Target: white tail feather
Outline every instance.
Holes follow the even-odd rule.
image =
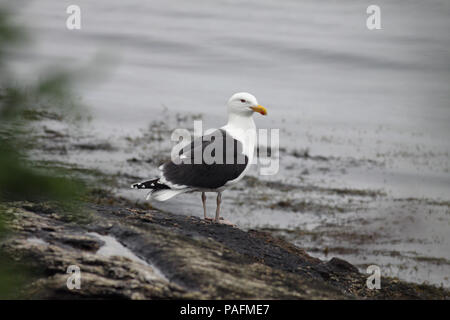
[[[179,190],[163,189],[165,190],[160,190],[149,193],[148,197],[147,195],[147,200],[150,199],[160,201],[165,201],[181,193],[187,192],[184,190]]]

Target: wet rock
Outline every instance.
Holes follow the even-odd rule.
[[[68,235],[70,236],[62,237],[58,237],[62,244],[63,243],[73,247],[81,250],[92,251],[96,251],[100,249],[100,248],[104,243],[104,242],[89,236],[81,235]]]
[[[325,268],[331,271],[347,273],[358,273],[358,269],[347,261],[334,257],[328,262],[324,264]]]
[[[169,214],[150,209],[134,208],[122,201],[115,201],[113,205],[93,204],[87,209],[95,214],[88,224],[78,225],[61,220],[58,214],[52,214],[31,204],[11,204],[10,211],[14,217],[10,225],[16,232],[1,243],[2,249],[11,256],[43,271],[26,289],[26,294],[31,297],[64,299],[81,298],[107,299],[111,298],[132,299],[342,299],[365,298],[448,298],[448,291],[429,286],[422,286],[405,283],[394,279],[382,278],[382,290],[369,290],[366,286],[366,275],[362,274],[351,264],[336,257],[326,262],[309,256],[304,250],[265,232],[254,230],[246,232],[235,227],[207,222],[195,217]],[[71,265],[79,266],[81,273],[81,288],[70,290],[66,285],[69,275],[66,269]],[[105,237],[113,239],[119,246],[107,248],[108,244]]]

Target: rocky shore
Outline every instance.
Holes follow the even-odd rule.
[[[71,221],[48,203],[13,202],[8,204],[9,224],[12,231],[1,243],[2,252],[35,271],[32,280],[24,287],[22,295],[26,298],[63,299],[224,299],[448,299],[450,295],[445,289],[402,282],[398,279],[381,277],[381,290],[369,290],[366,285],[368,275],[360,273],[355,266],[337,257],[324,261],[311,257],[304,250],[270,234],[255,230],[243,231],[236,227],[207,222],[195,217],[166,213],[148,207],[138,206],[122,198],[110,197],[104,193],[98,193],[96,199],[82,208],[84,220],[80,221]],[[72,265],[79,266],[81,273],[81,288],[69,290],[67,286],[67,268]]]

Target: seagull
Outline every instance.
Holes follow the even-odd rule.
[[[171,161],[166,162],[159,167],[161,177],[154,179],[133,184],[131,188],[140,189],[150,189],[147,199],[165,201],[179,194],[190,192],[201,192],[201,198],[203,206],[204,220],[212,220],[217,223],[227,223],[220,216],[220,208],[223,191],[239,182],[246,174],[253,160],[256,138],[256,127],[252,115],[257,112],[263,115],[267,114],[267,109],[257,103],[257,99],[251,94],[244,92],[233,94],[227,103],[228,113],[228,121],[226,125],[208,134],[196,139],[181,149],[179,153],[172,157]],[[215,219],[208,218],[206,208],[206,192],[217,192],[217,203]]]

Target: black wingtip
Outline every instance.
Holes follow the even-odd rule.
[[[159,179],[160,178],[156,179],[135,183],[131,185],[131,188],[136,189],[154,189],[169,188],[162,184],[158,183]]]
[[[134,189],[138,189],[142,188],[142,183],[135,183],[131,185],[131,188]]]

